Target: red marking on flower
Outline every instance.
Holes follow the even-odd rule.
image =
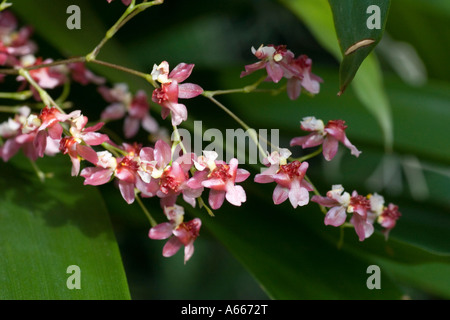
[[[361,207],[367,209],[365,210],[370,210],[370,200],[365,197],[361,195],[356,195],[358,196],[352,196],[350,199],[350,205],[354,207]]]
[[[164,194],[168,194],[170,191],[177,192],[180,185],[179,181],[177,181],[174,177],[170,175],[170,171],[169,170],[165,170],[162,175],[160,179],[160,189]]]
[[[129,169],[134,172],[135,170],[136,172],[139,168],[139,166],[137,162],[135,161],[130,157],[124,157],[120,162],[118,165],[117,170],[119,170],[123,168]]]
[[[51,108],[47,106],[40,112],[39,119],[43,122],[50,122],[56,120],[57,120],[57,115],[61,113],[55,108]]]
[[[200,229],[197,221],[193,220],[190,221],[181,223],[176,229],[178,232],[182,230],[185,232],[186,236],[184,237],[178,237],[178,238],[184,245],[188,245],[190,242],[195,240],[199,235],[199,233]]]
[[[275,52],[274,56],[278,54],[282,55],[280,56],[284,56],[288,53],[287,46],[288,45],[276,45],[278,46],[274,46]]]
[[[391,204],[384,210],[381,216],[384,218],[388,218],[396,220],[400,218],[398,217],[401,217],[401,213],[398,211],[398,207],[397,205],[393,205]]]
[[[215,179],[219,179],[225,182],[226,181],[233,178],[232,174],[229,173],[229,165],[225,164],[218,164],[215,169],[211,172],[210,177],[211,178]]]
[[[326,127],[330,128],[331,127],[337,128],[341,130],[344,130],[349,126],[345,125],[345,120],[329,120],[326,126]]]
[[[169,100],[168,91],[168,87],[164,85],[161,86],[161,87],[154,90],[152,95],[153,101],[159,104],[161,104],[164,102]]]
[[[353,208],[352,210],[357,213],[363,218],[366,219],[367,217],[367,211],[371,208],[370,204],[370,200],[365,197],[361,195],[357,195],[355,191],[350,199],[350,203],[349,207]]]
[[[124,143],[123,145],[123,149],[128,153],[128,157],[131,159],[135,157],[135,156],[139,156],[141,150],[143,146],[139,143],[138,142],[134,142],[131,144]]]
[[[291,179],[295,177],[301,177],[305,175],[299,171],[300,165],[301,167],[301,162],[297,160],[294,161],[288,164],[280,166],[280,170],[288,175]]]
[[[67,154],[72,148],[72,146],[76,143],[77,143],[75,139],[72,137],[65,137],[60,140],[60,151],[64,153],[62,154]]]

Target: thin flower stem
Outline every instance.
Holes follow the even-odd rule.
[[[150,7],[155,5],[159,5],[163,3],[165,1],[163,0],[157,0],[150,2],[144,1],[141,3],[135,6],[133,11],[120,23],[118,27],[119,29],[130,20],[135,16],[146,9]]]
[[[0,106],[0,112],[9,113],[18,113],[20,110],[20,106]]]
[[[309,154],[299,158],[292,160],[297,160],[301,162],[308,160],[322,153],[323,148],[321,145],[317,150]]]
[[[305,175],[304,178],[308,183],[312,186],[314,194],[318,196],[322,196],[321,195],[318,190],[311,181],[307,175]],[[327,209],[323,206],[319,204],[320,210],[325,214],[327,214]]]
[[[46,182],[45,181],[45,174],[42,170],[41,171],[37,165],[34,160],[29,159],[30,162],[33,169],[37,175],[37,176],[41,182],[42,183]]]
[[[86,60],[89,61],[95,60],[101,49],[108,41],[110,39],[114,36],[116,32],[120,29],[122,21],[133,11],[135,4],[135,0],[132,0],[131,4],[128,6],[126,10],[122,15],[116,22],[106,33],[104,37],[100,42],[94,49],[93,51],[86,55]]]
[[[254,92],[261,82],[262,83],[265,79],[267,77],[263,77],[254,83],[254,84],[246,86],[242,88],[232,89],[226,90],[206,91],[203,92],[203,95],[208,98],[218,95],[230,94],[235,93],[247,93]]]
[[[64,59],[56,61],[49,63],[24,67],[20,69],[11,68],[9,69],[0,69],[0,74],[4,74],[15,75],[19,74],[19,71],[23,69],[27,71],[40,69],[42,68],[46,68],[60,65],[64,65],[77,62],[83,62],[85,61],[85,57],[73,57],[75,58]]]
[[[14,92],[0,92],[0,98],[5,99],[19,100],[21,101],[29,99],[32,95],[32,94],[31,90],[24,90],[26,91]]]
[[[267,156],[267,150],[263,149],[261,145],[258,140],[258,138],[263,139],[258,133],[257,135],[255,130],[251,128],[236,115],[230,110],[228,108],[218,101],[212,96],[204,96],[206,97],[211,101],[218,106],[223,110],[230,116],[244,129],[248,132],[250,137],[258,147],[261,153],[265,156]],[[268,141],[264,139],[267,143],[271,145],[272,144]]]
[[[197,199],[199,203],[199,207],[201,208],[205,208],[205,209],[207,212],[211,217],[215,217],[215,216],[212,210],[209,208],[201,197],[198,197]]]
[[[147,74],[133,69],[111,63],[104,61],[95,59],[87,61],[86,57],[76,57],[74,58],[65,59],[45,64],[37,65],[35,66],[25,67],[21,69],[0,69],[0,74],[4,74],[15,75],[19,74],[19,71],[23,69],[23,70],[27,71],[56,66],[61,65],[66,65],[71,63],[80,62],[88,62],[93,63],[111,68],[143,78],[151,84],[156,88],[160,86],[152,79],[151,74]]]
[[[71,82],[70,81],[66,81],[64,84],[63,91],[59,97],[55,100],[58,104],[63,104],[68,97],[70,93],[71,86]]]
[[[154,88],[158,87],[157,83],[153,80],[150,74],[145,73],[132,69],[122,66],[107,62],[99,60],[94,59],[89,61],[87,62],[89,62],[104,66],[118,70],[137,76],[142,78],[148,81]]]
[[[101,49],[127,22],[139,13],[152,6],[161,4],[165,1],[161,0],[157,0],[150,2],[144,2],[135,6],[135,0],[132,1],[120,18],[116,22],[106,33],[104,37],[100,42],[94,49],[93,51],[86,55],[86,61],[90,61],[95,60]]]
[[[36,89],[45,105],[49,106],[53,105],[59,111],[64,114],[65,113],[51,97],[47,92],[38,85],[30,75],[28,71],[24,69],[19,69],[19,75],[23,76],[26,79],[28,83]]]
[[[176,148],[176,145],[180,145],[181,148],[183,152],[183,154],[186,154],[187,152],[187,150],[181,140],[181,137],[179,133],[178,129],[176,125],[173,125],[174,135],[174,145]],[[173,149],[175,149],[174,147]]]
[[[139,198],[139,193],[136,188],[135,194],[135,198],[140,207],[147,217],[152,227],[155,227],[157,224],[156,220],[152,217],[150,213],[144,205],[140,197]]]
[[[128,154],[127,152],[110,144],[106,142],[105,142],[100,145],[103,147],[107,150],[113,154],[114,154],[115,157],[119,157],[120,155],[125,156],[129,155]]]

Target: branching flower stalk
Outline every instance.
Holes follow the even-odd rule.
[[[336,184],[323,197],[308,177],[309,160],[322,154],[326,161],[332,161],[341,144],[357,158],[361,152],[346,137],[347,126],[343,120],[330,120],[326,123],[314,117],[304,117],[300,122],[300,129],[308,133],[290,140],[290,147],[318,148],[305,156],[293,158],[289,149],[274,145],[261,136],[215,97],[219,95],[260,92],[278,94],[285,90],[291,100],[297,100],[303,91],[311,96],[319,93],[322,79],[311,72],[312,60],[305,55],[296,56],[283,45],[262,45],[251,50],[258,61],[245,66],[241,77],[263,70],[264,74],[255,83],[239,88],[225,90],[205,91],[201,86],[186,81],[193,71],[194,64],[180,63],[171,70],[167,61],[155,64],[151,72],[147,73],[99,60],[97,56],[106,43],[129,21],[139,13],[164,1],[144,1],[138,4],[133,0],[121,0],[128,7],[93,50],[85,56],[55,61],[34,56],[35,49],[27,36],[20,40],[21,50],[17,50],[18,43],[10,42],[4,53],[3,67],[0,74],[16,75],[23,88],[29,86],[29,90],[21,90],[16,93],[0,93],[0,98],[24,101],[32,99],[43,104],[39,114],[34,114],[28,106],[0,106],[0,112],[12,113],[13,117],[0,124],[0,157],[6,162],[21,149],[29,159],[40,180],[44,181],[45,175],[35,164],[36,159],[61,153],[68,155],[72,163],[72,176],[83,176],[85,185],[99,186],[111,182],[115,182],[123,199],[129,204],[136,201],[150,222],[149,239],[168,239],[163,249],[163,256],[170,257],[184,246],[184,263],[194,254],[194,243],[200,232],[201,218],[184,221],[184,207],[180,205],[181,197],[186,205],[204,207],[210,217],[226,203],[233,206],[242,206],[248,199],[242,183],[249,178],[250,172],[242,168],[236,157],[226,162],[220,159],[215,151],[202,150],[202,154],[191,153],[182,140],[178,126],[188,119],[188,107],[180,101],[202,95],[234,119],[249,135],[264,158],[264,167],[252,180],[257,183],[275,183],[272,199],[275,206],[288,200],[294,209],[315,202],[324,214],[324,223],[342,229],[338,247],[343,245],[343,228],[353,227],[360,241],[372,236],[376,222],[382,226],[386,239],[401,215],[397,206],[391,203],[386,205],[383,197],[377,194],[361,195],[356,191],[346,192],[342,185]],[[153,86],[151,101],[161,107],[161,119],[169,119],[172,130],[172,140],[150,113],[150,103],[145,90],[131,93],[124,82],[108,87],[105,79],[95,75],[84,66],[89,63],[115,69],[144,79]],[[95,84],[108,105],[100,116],[100,120],[89,123],[80,110],[65,112],[72,81]],[[124,119],[124,137],[132,140],[141,129],[158,138],[153,145],[145,146],[137,142],[125,143],[105,126],[108,122]],[[144,205],[142,198],[158,199],[167,222],[158,223]],[[287,82],[276,89],[259,89],[262,81],[278,83],[283,79]],[[61,95],[55,101],[47,91],[64,85]],[[271,154],[263,147],[261,141],[272,147]],[[207,191],[208,197],[207,204],[202,197]],[[12,26],[5,34],[16,32]],[[0,11],[7,2],[0,3]],[[6,16],[13,22],[12,16]]]

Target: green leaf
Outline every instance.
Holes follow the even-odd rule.
[[[446,0],[436,0],[432,1],[422,0],[397,0],[392,2],[389,15],[395,18],[389,20],[385,31],[395,40],[412,45],[425,65],[428,74],[430,78],[450,81],[450,64],[446,63],[450,46],[449,42],[444,40],[450,38],[450,28],[448,28],[448,22],[450,18],[450,3]]]
[[[354,77],[361,64],[381,39],[384,31],[388,15],[390,4],[390,0],[372,0],[364,1],[342,0],[329,0],[330,5],[332,10],[335,27],[343,58],[340,69],[340,90],[339,94],[342,94]]]
[[[385,271],[392,276],[395,276],[398,280],[400,284],[415,288],[427,293],[434,297],[438,297],[442,299],[450,299],[450,264],[432,263],[416,265],[406,265],[383,260],[379,260],[378,263],[382,264]]]
[[[83,186],[81,179],[70,177],[70,166],[65,158],[59,157],[36,162],[46,171],[55,175],[42,183],[31,169],[31,165],[22,157],[16,156],[13,160],[14,165],[1,163],[0,190],[0,258],[2,262],[0,273],[1,299],[37,299],[41,300],[66,299],[130,299],[126,277],[112,227],[102,199],[94,188]],[[69,289],[67,282],[74,284],[77,280],[68,277],[79,275],[80,289]],[[68,268],[74,265],[79,267],[79,273]]]

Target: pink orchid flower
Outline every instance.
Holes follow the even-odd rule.
[[[238,168],[238,160],[234,158],[227,164],[222,161],[215,160],[209,167],[201,171],[197,171],[194,175],[188,182],[188,186],[194,189],[205,187],[210,189],[209,198],[209,203],[212,209],[219,209],[222,205],[225,199],[234,206],[239,206],[246,201],[246,194],[242,186],[235,184],[246,180],[250,174],[247,170]]]
[[[86,68],[85,63],[81,62],[75,62],[77,63],[72,63],[68,65],[68,67],[71,73],[73,80],[83,85],[88,85],[86,84],[92,83],[98,85],[102,85],[106,82],[106,78],[100,77],[96,75],[88,69]]]
[[[345,121],[341,120],[330,120],[326,126],[324,125],[323,121],[314,117],[305,117],[301,123],[301,130],[312,132],[309,135],[300,137],[293,138],[290,142],[290,146],[302,146],[302,148],[308,148],[323,145],[323,155],[327,161],[331,161],[337,153],[339,141],[352,151],[350,153],[358,158],[361,152],[350,142],[346,136],[345,131],[346,128]]]
[[[79,175],[85,178],[84,185],[101,185],[110,181],[113,177],[115,178],[120,192],[124,200],[129,204],[133,203],[135,199],[135,188],[143,192],[145,191],[145,184],[141,179],[138,173],[140,160],[139,158],[139,154],[141,150],[141,146],[137,144],[125,144],[119,148],[122,149],[126,152],[126,155],[117,158],[113,157],[111,153],[107,151],[97,152],[97,162],[95,167],[85,167]]]
[[[69,114],[64,114],[60,112],[57,108],[51,107],[46,106],[41,112],[38,118],[40,124],[34,143],[39,157],[43,157],[46,149],[47,149],[47,144],[48,138],[59,141],[61,138],[63,131],[62,123],[74,118],[75,117],[80,115],[80,111],[75,111]]]
[[[43,67],[41,68],[29,70],[29,74],[33,79],[41,88],[48,89],[53,89],[65,83],[67,79],[65,75],[56,67]],[[22,57],[21,62],[21,66],[24,67],[38,66],[43,64],[47,64],[53,62],[52,58],[44,60],[40,57],[37,58],[31,55],[27,55]],[[22,76],[18,76],[17,79],[18,81],[22,81],[24,85],[28,84],[26,80]],[[40,97],[37,93],[33,86],[31,89],[35,94],[34,94],[37,99],[40,100]]]
[[[276,46],[272,45],[265,46],[261,45],[257,50],[253,47],[251,48],[252,52],[260,61],[249,65],[245,65],[245,71],[242,72],[240,76],[243,77],[248,75],[258,70],[262,69],[266,69],[268,75],[268,79],[276,83],[277,83],[287,74],[291,76],[293,72],[297,72],[290,66],[294,58],[294,54],[283,45]]]
[[[0,147],[0,157],[6,162],[20,150],[22,150],[29,159],[33,161],[44,154],[51,156],[59,152],[58,146],[60,141],[49,136],[45,137],[45,145],[41,150],[36,146],[36,142],[41,124],[39,117],[33,114],[30,114],[30,109],[27,107],[21,107],[13,119],[9,119],[0,125],[0,137],[7,139],[4,144]]]
[[[29,39],[32,33],[32,28],[28,26],[23,27],[17,30],[17,20],[11,11],[7,10],[0,12],[0,65],[15,66],[20,65],[20,57],[33,54],[36,52],[37,48],[36,44]]]
[[[126,138],[132,138],[138,133],[140,126],[149,133],[154,133],[158,131],[159,126],[155,119],[149,113],[150,106],[147,100],[147,96],[144,90],[139,90],[134,97],[131,94],[128,90],[128,86],[124,83],[114,84],[114,87],[110,89],[104,86],[100,86],[98,90],[105,100],[111,103],[101,114],[101,119],[105,120],[117,120],[122,118],[126,115],[123,127],[124,133]]]
[[[383,233],[384,234],[386,239],[388,238],[390,232],[396,225],[397,221],[401,216],[401,212],[399,212],[398,207],[398,206],[391,203],[386,207],[383,207],[381,214],[380,213],[377,219],[377,222],[384,228]]]
[[[65,154],[69,154],[71,160],[73,165],[72,168],[72,175],[74,176],[78,175],[80,168],[80,159],[85,159],[95,165],[98,161],[97,153],[89,146],[95,146],[103,143],[109,141],[109,137],[105,134],[95,132],[105,125],[101,122],[91,127],[85,128],[88,118],[80,114],[71,121],[70,136],[62,138],[60,144],[60,150]]]
[[[245,66],[245,70],[240,74],[241,78],[261,69],[266,69],[268,76],[266,80],[278,83],[283,77],[288,79],[287,86],[287,92],[290,99],[294,100],[298,98],[303,88],[312,94],[317,94],[320,90],[320,84],[323,80],[311,72],[312,60],[305,55],[294,58],[294,54],[283,45],[274,46],[273,44],[266,46],[261,46],[256,50],[252,46],[252,53],[261,61]]]
[[[354,191],[351,196],[348,192],[344,192],[342,185],[333,185],[332,190],[328,191],[326,197],[322,197],[316,195],[311,198],[311,200],[323,206],[332,208],[327,213],[325,217],[325,225],[340,226],[346,222],[347,217],[347,213],[352,213],[352,217],[350,218],[350,222],[354,227],[360,241],[362,241],[371,236],[374,231],[374,228],[370,218],[368,219],[371,208],[370,200]]]
[[[198,85],[190,83],[181,83],[189,77],[195,64],[179,63],[169,74],[169,64],[164,60],[159,66],[155,65],[151,73],[154,81],[158,81],[162,86],[153,90],[152,101],[162,106],[161,115],[164,120],[170,113],[171,115],[173,125],[178,125],[183,121],[187,120],[187,109],[185,105],[178,103],[178,99],[188,99],[193,98],[203,93],[203,89]]]
[[[84,168],[79,175],[85,178],[84,185],[91,185],[95,186],[102,185],[110,181],[115,172],[117,165],[117,159],[113,157],[111,153],[107,151],[97,152],[97,158],[98,160],[95,167],[88,167]]]
[[[203,191],[203,187],[195,188],[188,187],[189,171],[193,164],[193,160],[194,154],[191,153],[185,154],[173,160],[170,146],[162,140],[158,140],[155,145],[155,149],[147,147],[142,149],[140,153],[140,166],[138,173],[145,183],[142,194],[145,197],[151,197],[156,196],[161,199],[161,206],[172,206],[175,204],[177,197],[181,194],[186,202],[195,208],[195,199],[199,197]]]
[[[285,200],[289,199],[294,209],[298,206],[303,206],[309,203],[309,191],[314,190],[308,182],[303,179],[309,166],[308,162],[301,162],[296,160],[288,164],[286,159],[290,156],[290,152],[286,149],[282,149],[281,154],[276,151],[273,153],[264,161],[266,165],[270,167],[261,173],[255,176],[254,181],[258,183],[267,183],[276,182],[277,184],[273,193],[273,200],[276,205],[283,203]]]
[[[164,207],[164,212],[169,220],[171,222],[161,223],[150,229],[149,234],[149,238],[160,240],[169,239],[163,248],[163,257],[170,257],[177,253],[182,246],[184,246],[184,263],[186,263],[192,256],[194,252],[194,242],[198,236],[201,225],[201,220],[197,218],[187,222],[183,222],[184,209],[177,205],[169,207]]]
[[[297,58],[293,60],[291,64],[293,68],[298,69],[298,72],[294,74],[290,77],[288,77],[287,88],[287,92],[290,99],[293,100],[297,99],[300,96],[302,88],[312,94],[317,94],[320,90],[320,83],[324,81],[319,77],[311,72],[312,60],[305,55],[302,55]],[[297,76],[301,73],[301,77]]]

